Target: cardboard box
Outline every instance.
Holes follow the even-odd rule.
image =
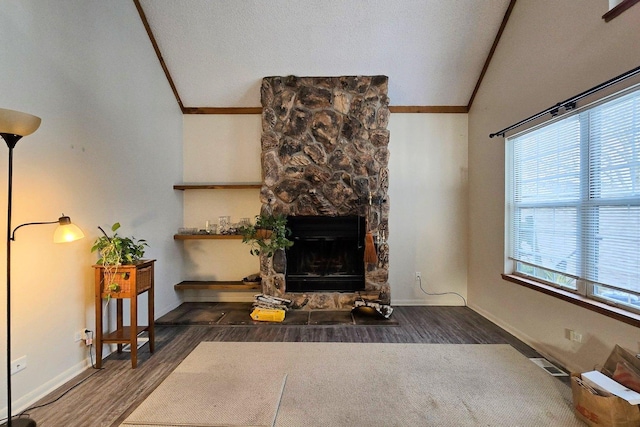
[[[617,396],[613,395],[606,396],[595,394],[588,385],[583,383],[581,374],[572,373],[571,378],[571,385],[573,398],[574,410],[577,417],[592,427],[600,427],[604,426],[613,427],[636,427],[640,426],[640,405],[632,405],[625,400]],[[640,367],[640,360],[620,347],[616,346],[604,366],[603,373],[607,374],[611,377],[610,369],[613,365],[613,363],[623,359],[636,366]]]
[[[616,396],[601,396],[593,394],[586,388],[580,385],[579,380],[581,378],[580,374],[571,374],[571,384],[575,414],[579,418],[590,426],[597,427],[607,426],[610,427],[636,427],[640,426],[640,410],[638,405],[631,405],[624,400]]]

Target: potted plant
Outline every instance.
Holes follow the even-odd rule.
[[[145,249],[148,245],[144,239],[136,239],[133,237],[123,237],[118,235],[117,231],[121,226],[117,222],[110,228],[114,235],[110,236],[100,227],[98,227],[103,235],[96,240],[91,248],[91,252],[98,252],[99,258],[97,262],[97,267],[102,269],[104,276],[103,291],[107,293],[107,299],[109,299],[112,293],[118,293],[122,291],[122,285],[127,283],[129,278],[126,272],[118,274],[118,267],[125,265],[133,265],[140,261],[144,255]]]
[[[240,232],[243,237],[243,243],[250,245],[250,253],[257,256],[262,255],[268,257],[272,257],[278,250],[288,248],[292,246],[293,242],[287,238],[292,233],[287,227],[287,217],[283,215],[264,214],[256,216],[255,224],[241,227]]]

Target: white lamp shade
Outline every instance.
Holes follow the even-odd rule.
[[[53,239],[54,243],[62,243],[71,242],[83,238],[84,234],[81,229],[74,224],[70,223],[63,225],[59,225],[55,230]]]
[[[41,121],[39,117],[30,114],[12,110],[0,108],[0,133],[10,134],[22,136],[26,136],[36,131],[40,125]]]

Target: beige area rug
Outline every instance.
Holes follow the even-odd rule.
[[[260,343],[202,342],[173,372],[123,423],[122,427],[141,426],[275,426],[279,427],[330,426],[584,426],[573,414],[570,388],[553,377],[508,345],[305,343]]]

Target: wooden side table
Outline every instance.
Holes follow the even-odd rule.
[[[123,344],[130,344],[132,369],[137,367],[137,335],[144,331],[148,331],[150,352],[154,353],[154,266],[155,260],[144,260],[132,265],[123,265],[106,269],[101,265],[94,265],[95,275],[95,294],[96,336],[95,342],[96,350],[96,368],[102,368],[102,344],[117,344],[118,353],[122,352]],[[103,333],[103,299],[107,298],[109,293],[116,303],[116,330],[109,333]],[[138,317],[138,295],[148,291],[148,326],[139,326],[137,321]],[[129,326],[124,326],[123,317],[123,299],[128,299],[130,303],[130,317]],[[107,286],[113,283],[117,284],[119,288],[117,291],[110,291]]]

